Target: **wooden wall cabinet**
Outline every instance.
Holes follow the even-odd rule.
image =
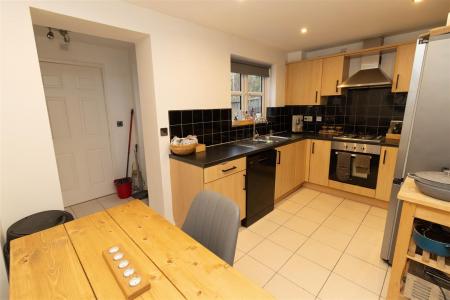
[[[321,90],[321,96],[328,96],[341,95],[341,89],[337,87],[347,78],[348,74],[348,65],[349,59],[342,55],[342,56],[329,57],[323,59],[322,67]]]
[[[330,161],[331,141],[315,140],[310,141],[310,154],[309,177],[309,182],[314,183],[320,185],[328,186],[329,167]]]
[[[401,45],[397,47],[396,58],[394,68],[392,88],[392,92],[408,92],[412,70],[412,66],[415,52],[416,45],[413,43],[409,44]]]
[[[209,190],[217,192],[224,195],[234,201],[240,207],[240,215],[241,221],[246,215],[246,195],[245,186],[246,164],[246,157],[225,162],[208,168],[203,168],[179,161],[174,159],[170,159],[170,167],[172,194],[172,200],[173,214],[176,225],[180,227],[182,226],[195,196],[200,192],[204,190]]]
[[[390,199],[391,192],[394,176],[395,167],[397,158],[398,148],[394,147],[384,147],[384,145],[381,149],[381,154],[378,172],[376,190],[375,194],[375,198],[385,201],[389,201]]]
[[[321,105],[321,93],[322,71],[322,59],[316,59],[314,60],[309,60],[292,63],[287,65],[286,90],[286,104],[291,105]]]

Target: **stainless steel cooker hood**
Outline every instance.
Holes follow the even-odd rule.
[[[374,54],[361,57],[361,69],[351,76],[340,85],[337,87],[342,88],[354,88],[375,87],[379,87],[388,86],[392,85],[392,81],[380,68],[381,58],[381,54]],[[375,38],[377,39],[366,40],[363,44],[365,48],[380,46],[383,42],[383,38]]]

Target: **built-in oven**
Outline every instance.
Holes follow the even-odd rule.
[[[378,145],[348,142],[334,141],[332,143],[330,156],[329,179],[336,181],[368,188],[372,189],[376,189],[377,178],[380,156],[381,147]]]

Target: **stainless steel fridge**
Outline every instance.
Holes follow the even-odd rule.
[[[410,173],[429,170],[439,171],[445,167],[450,168],[450,34],[437,36],[424,36],[418,39],[413,65],[412,73],[400,140],[398,156],[395,169],[393,185],[388,210],[381,253],[381,258],[392,264],[398,227],[402,206],[402,202],[396,198],[404,178]]]

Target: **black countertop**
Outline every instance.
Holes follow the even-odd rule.
[[[170,158],[174,159],[194,165],[204,168],[208,167],[227,161],[254,154],[263,151],[306,139],[327,140],[332,140],[333,136],[329,135],[323,135],[316,133],[282,133],[275,136],[282,136],[288,139],[272,144],[260,144],[254,147],[243,146],[238,144],[240,141],[207,147],[205,151],[183,156],[172,154],[169,155]],[[383,146],[398,147],[399,141],[386,140],[382,139],[381,143],[371,143],[374,144],[379,144]]]

